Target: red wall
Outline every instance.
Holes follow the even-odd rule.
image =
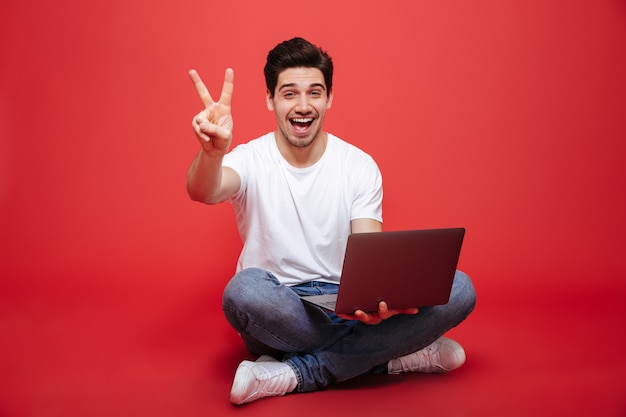
[[[88,2],[71,0],[57,2],[4,0],[0,14],[0,265],[2,303],[22,303],[34,294],[71,299],[76,295],[122,292],[124,288],[168,292],[177,288],[202,288],[211,277],[222,283],[232,272],[240,244],[230,206],[206,207],[188,200],[184,187],[185,172],[198,147],[189,123],[201,104],[186,73],[196,67],[217,96],[226,65],[235,68],[235,142],[243,142],[273,129],[273,116],[265,108],[262,69],[267,51],[279,41],[299,34],[328,49],[336,63],[335,100],[327,119],[327,129],[369,151],[380,164],[385,180],[386,229],[463,225],[468,231],[460,265],[485,289],[590,282],[609,285],[625,278],[622,266],[626,220],[625,182],[626,8],[623,1],[408,1],[376,2],[324,0],[304,5],[291,2],[125,1]]]

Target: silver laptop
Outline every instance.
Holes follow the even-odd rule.
[[[446,229],[410,230],[351,234],[348,239],[338,294],[302,296],[303,300],[339,314],[351,314],[358,309],[369,312],[377,311],[379,302],[384,300],[390,309],[399,309],[446,304],[448,302],[465,232],[465,228],[444,228]]]

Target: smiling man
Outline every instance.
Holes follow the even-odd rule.
[[[448,305],[397,310],[382,301],[374,312],[355,311],[352,315],[338,315],[302,302],[300,295],[337,293],[347,238],[350,233],[382,231],[382,176],[373,158],[355,146],[323,130],[324,118],[333,101],[333,63],[326,52],[302,38],[294,38],[278,45],[269,52],[265,68],[267,108],[275,114],[277,129],[231,150],[233,124],[231,105],[234,83],[233,69],[227,69],[220,99],[214,101],[196,71],[189,73],[205,108],[193,118],[192,126],[202,147],[188,170],[187,189],[192,199],[209,204],[230,201],[235,211],[239,231],[244,243],[235,274],[223,292],[223,310],[227,320],[240,335],[250,352],[259,358],[255,361],[243,361],[236,371],[230,395],[231,403],[242,404],[266,397],[317,390],[367,373],[446,372],[457,368],[465,362],[465,353],[460,344],[441,336],[465,319],[474,307],[475,293],[469,276],[457,270]]]

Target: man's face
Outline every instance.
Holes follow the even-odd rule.
[[[279,134],[293,146],[300,148],[306,147],[313,143],[320,135],[326,110],[331,107],[333,95],[327,91],[322,72],[316,68],[297,67],[284,70],[279,74],[276,88],[273,97],[268,90],[266,98],[268,109],[275,112]]]

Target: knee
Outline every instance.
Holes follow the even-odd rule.
[[[264,296],[265,292],[264,288],[268,285],[280,285],[278,281],[270,272],[257,268],[249,268],[241,271],[236,274],[230,279],[225,288],[223,293],[222,300],[224,306],[241,306],[247,303],[254,303],[254,300]]]
[[[457,269],[455,276],[450,299],[458,310],[467,316],[473,311],[476,303],[476,292],[471,279],[467,274]]]

